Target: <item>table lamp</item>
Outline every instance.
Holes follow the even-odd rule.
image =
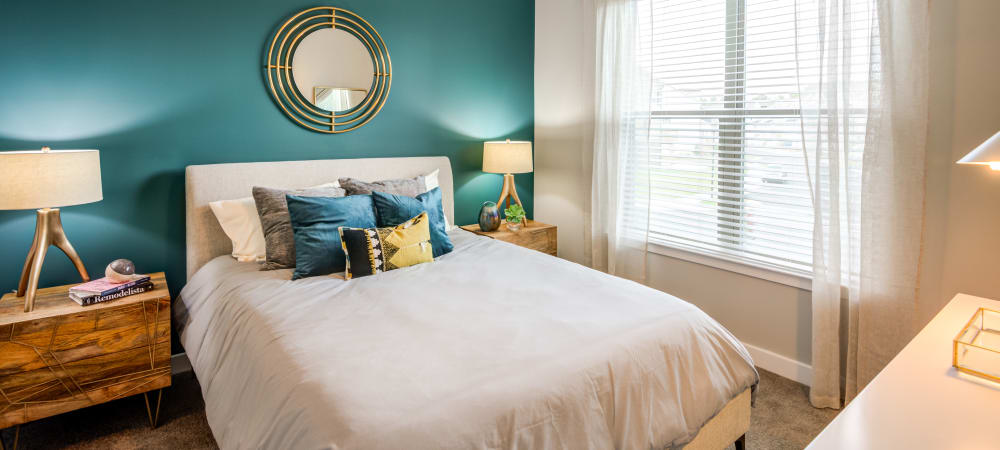
[[[53,244],[68,256],[85,282],[91,280],[79,256],[68,240],[62,226],[58,207],[77,205],[99,201],[103,199],[99,155],[99,150],[71,150],[53,151],[46,147],[39,151],[20,151],[0,152],[0,206],[0,210],[14,210],[37,209],[36,225],[33,242],[29,250],[17,289],[17,297],[25,296],[25,312],[32,311],[42,264],[49,246]]]
[[[512,198],[515,203],[523,207],[517,194],[513,173],[528,173],[533,172],[532,143],[527,141],[512,141],[508,139],[504,141],[489,141],[484,143],[483,166],[483,172],[504,174],[502,190],[497,204],[501,205],[506,199],[508,208]]]
[[[998,132],[970,152],[957,162],[959,164],[971,164],[988,165],[993,171],[1000,171],[1000,132]]]

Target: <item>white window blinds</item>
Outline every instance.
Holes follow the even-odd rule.
[[[649,145],[629,151],[633,170],[648,170],[648,188],[626,190],[624,202],[648,203],[648,240],[653,243],[788,273],[807,275],[811,272],[813,211],[803,149],[803,127],[816,125],[803,122],[800,97],[803,77],[819,75],[821,58],[832,56],[819,50],[817,11],[787,0],[646,0],[639,3],[640,24],[639,57],[646,73],[650,73],[651,111],[648,126],[635,127],[649,136]],[[856,114],[843,125],[848,131],[852,158],[863,154],[865,114]],[[855,62],[860,72],[855,82],[867,82],[868,60]],[[870,23],[856,23],[857,28],[867,33]],[[853,0],[865,7],[865,0]]]

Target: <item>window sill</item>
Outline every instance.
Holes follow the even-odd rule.
[[[670,247],[660,244],[648,242],[648,252],[711,267],[800,289],[810,291],[812,282],[810,278],[800,275],[751,265]]]

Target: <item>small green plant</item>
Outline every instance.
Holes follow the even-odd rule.
[[[515,203],[506,208],[504,212],[505,213],[506,221],[510,223],[516,223],[520,222],[525,218],[526,214],[522,206]]]

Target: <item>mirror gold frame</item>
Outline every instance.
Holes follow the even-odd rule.
[[[323,6],[306,9],[296,14],[283,23],[276,32],[268,49],[265,62],[266,78],[269,91],[277,104],[289,117],[302,126],[314,131],[333,134],[344,133],[358,128],[370,122],[381,110],[386,103],[391,85],[392,64],[387,47],[381,36],[368,21],[352,12],[338,7]],[[365,99],[358,105],[348,110],[340,112],[319,109],[302,97],[293,80],[292,73],[292,58],[299,42],[310,32],[327,27],[347,31],[359,39],[370,52],[374,69],[373,85]]]

